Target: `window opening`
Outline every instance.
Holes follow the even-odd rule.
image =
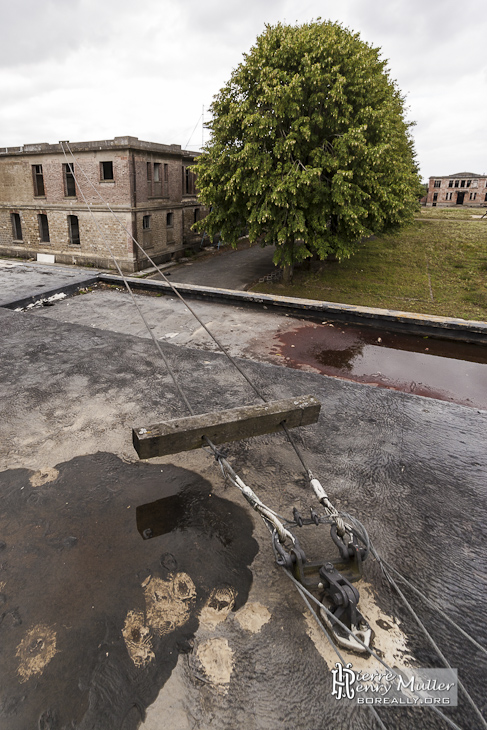
[[[38,219],[40,242],[43,243],[49,243],[50,239],[48,219],[46,214],[38,214]]]
[[[144,215],[143,218],[142,222],[142,226],[143,230],[147,230],[151,228],[150,227],[151,215]]]
[[[22,241],[23,239],[21,222],[20,213],[12,213],[11,215],[12,225],[13,239],[18,241]]]
[[[435,180],[434,185],[434,187],[441,187],[441,180]]]
[[[166,197],[170,196],[169,195],[169,168],[168,164],[164,163],[163,180],[164,189],[163,194]]]
[[[174,219],[174,215],[172,212],[168,212],[167,215],[166,219],[166,223],[167,227],[172,227],[173,225]]]
[[[190,171],[189,167],[183,166],[182,170],[183,172],[183,194],[190,195],[194,195],[195,191],[195,174]]]
[[[63,168],[64,172],[64,177],[65,197],[76,197],[76,187],[74,175],[74,165],[63,164]]]
[[[34,187],[34,196],[39,197],[45,196],[45,190],[44,185],[42,165],[38,164],[32,166],[33,181]]]
[[[69,240],[70,244],[76,245],[80,245],[79,222],[78,217],[74,215],[68,215],[68,222]]]
[[[113,161],[106,161],[104,162],[100,162],[100,179],[106,181],[110,180],[114,180],[113,169]]]
[[[160,182],[161,180],[161,163],[154,163],[154,182]]]

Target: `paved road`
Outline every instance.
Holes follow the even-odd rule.
[[[245,290],[260,278],[273,272],[276,268],[272,261],[275,250],[274,246],[264,247],[255,246],[238,251],[232,250],[225,250],[212,254],[210,258],[188,262],[176,267],[166,274],[173,282],[240,290]],[[161,275],[157,274],[150,278],[161,279]]]

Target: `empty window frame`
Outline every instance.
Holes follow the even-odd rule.
[[[451,192],[447,192],[446,195],[445,199],[448,201],[448,200],[452,200],[452,197],[453,193]]]
[[[435,180],[434,183],[434,187],[437,188],[441,187],[441,180]]]
[[[454,185],[455,188],[458,188],[459,186],[459,180],[457,180],[459,179],[455,180]]]
[[[183,174],[183,178],[182,182],[183,186],[183,195],[195,195],[195,181],[196,177],[194,173],[190,171],[189,167],[183,166],[182,170]]]
[[[166,163],[164,163],[163,174],[163,194],[164,198],[169,196],[169,165]]]
[[[193,224],[195,224],[199,219],[199,210],[200,209],[196,208],[193,213]]]
[[[71,164],[63,164],[64,190],[65,197],[76,197],[76,187],[74,175],[74,165],[70,163]]]
[[[45,192],[43,175],[42,164],[37,164],[32,166],[32,170],[34,191],[34,196],[39,197],[45,197]]]
[[[464,188],[465,186],[466,181],[465,180],[461,180],[460,185],[461,188]]]
[[[453,180],[449,180],[448,187],[451,187],[449,188],[453,187]]]
[[[467,188],[470,187],[472,181],[471,180],[467,180],[466,182],[466,186]]]
[[[163,193],[162,170],[162,164],[156,161],[153,165],[153,169],[152,174],[153,174],[152,183],[152,189],[149,194],[153,197],[162,197]]]
[[[23,239],[21,222],[20,213],[11,213],[12,230],[13,240],[18,241],[22,241]]]
[[[105,181],[114,181],[113,166],[113,161],[104,161],[100,163],[100,180]]]
[[[166,225],[168,228],[173,227],[174,223],[174,216],[173,212],[168,212],[166,218]]]
[[[143,230],[149,230],[151,226],[151,215],[144,215],[142,221],[142,226]]]
[[[470,200],[476,200],[476,198],[477,194],[472,192],[470,194]]]
[[[48,218],[46,214],[38,214],[39,237],[41,243],[49,243],[50,241]]]
[[[68,215],[67,220],[68,218],[68,223],[69,243],[73,245],[80,245],[79,221],[77,216],[73,215]]]
[[[436,191],[433,196],[433,201],[436,202],[438,198],[438,194]]]
[[[485,195],[485,202],[487,202],[487,192]]]
[[[147,180],[149,183],[152,179],[152,167],[151,162],[147,162]]]

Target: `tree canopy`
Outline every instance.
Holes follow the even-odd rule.
[[[210,139],[194,166],[200,199],[211,211],[197,226],[212,235],[220,231],[223,239],[234,244],[245,229],[251,241],[277,245],[274,262],[287,266],[316,254],[322,259],[333,253],[339,258],[350,256],[363,237],[397,228],[410,220],[417,205],[419,181],[411,132],[412,123],[405,120],[405,101],[378,50],[338,23],[317,21],[298,26],[280,24],[267,27],[211,104]]]

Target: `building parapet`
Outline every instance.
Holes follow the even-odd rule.
[[[21,146],[7,147],[0,147],[0,156],[16,155],[15,156],[38,154],[51,154],[56,153],[63,154],[63,149],[62,144],[68,143],[70,148],[74,152],[121,149],[132,149],[166,155],[176,155],[186,157],[194,157],[200,153],[186,150],[182,150],[181,146],[176,144],[167,145],[161,143],[149,142],[140,140],[136,137],[130,136],[122,136],[116,137],[112,140],[105,140],[81,142],[71,142],[62,140],[58,143],[32,143]]]

